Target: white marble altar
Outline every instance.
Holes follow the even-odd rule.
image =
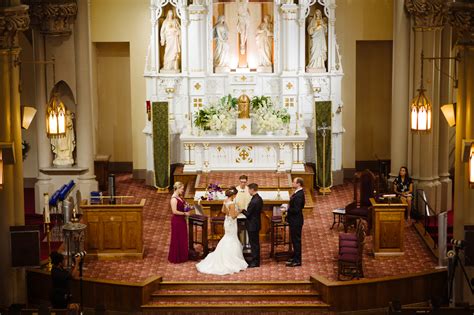
[[[180,138],[184,148],[184,173],[197,172],[203,172],[229,170],[252,170],[285,171],[304,171],[305,149],[305,142],[308,137],[304,130],[298,135],[262,135],[240,136],[233,135],[219,136],[214,135],[200,136],[194,136],[182,134]]]
[[[145,69],[147,101],[167,101],[170,105],[169,120],[172,145],[171,162],[187,164],[187,171],[235,169],[235,162],[231,164],[231,158],[235,160],[235,146],[239,143],[253,146],[254,162],[252,168],[275,170],[279,168],[280,151],[279,142],[286,143],[286,154],[292,155],[294,141],[301,142],[304,149],[299,162],[315,162],[314,121],[314,109],[316,101],[332,101],[332,122],[331,126],[332,160],[331,166],[333,173],[342,173],[342,136],[344,129],[342,124],[343,102],[341,98],[341,85],[343,70],[335,33],[336,13],[336,0],[300,0],[297,5],[291,1],[277,1],[264,4],[249,2],[250,16],[248,25],[245,55],[240,54],[240,44],[237,29],[237,2],[194,1],[190,6],[185,1],[171,0],[150,0],[152,30]],[[271,97],[275,104],[286,107],[291,116],[290,127],[294,131],[296,126],[303,131],[304,139],[280,138],[253,135],[239,139],[235,136],[221,137],[213,136],[198,137],[190,135],[190,117],[209,103],[214,102],[229,94],[235,97],[245,94],[250,97],[263,95]],[[181,27],[181,68],[178,74],[166,74],[158,72],[163,65],[159,32],[161,20],[169,6],[173,6]],[[305,69],[309,62],[308,25],[318,8],[327,23],[327,53],[324,72],[312,72]],[[267,13],[272,24],[267,33],[273,32],[271,66],[260,73],[258,67],[259,55],[255,38],[258,29]],[[223,16],[228,29],[228,68],[214,69],[215,51],[214,29],[219,15]],[[147,120],[144,130],[147,150],[147,183],[153,185],[154,172],[153,157],[152,122]],[[223,164],[210,157],[206,161],[204,154],[215,154],[212,148],[226,148],[228,161]],[[260,148],[271,148],[272,155],[260,160]],[[284,170],[294,170],[293,160],[287,159]],[[248,63],[248,68],[238,68],[243,57]],[[249,163],[243,163],[242,169],[250,167]],[[194,160],[190,160],[190,152],[194,153]],[[211,149],[203,150],[206,143]],[[204,162],[209,162],[208,166],[204,168]],[[233,144],[226,142],[228,137]],[[268,163],[260,162],[267,159]]]
[[[275,191],[267,191],[259,190],[258,194],[261,196],[264,201],[267,200],[278,200],[287,201],[290,199],[290,195],[288,191],[287,190]],[[207,192],[202,190],[200,191],[196,191],[194,196],[194,200],[197,201],[201,199],[201,197],[205,196]],[[226,197],[224,192],[223,192],[216,194],[216,200],[224,200]]]

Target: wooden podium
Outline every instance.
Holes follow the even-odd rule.
[[[143,246],[143,219],[142,215],[145,199],[141,199],[140,204],[91,204],[86,200],[82,200],[81,207],[83,214],[83,220],[87,227],[85,247],[88,253],[101,259],[108,259],[130,257],[143,258],[144,249]]]
[[[373,238],[374,244],[373,248],[375,256],[383,256],[404,255],[404,230],[405,226],[404,219],[404,215],[407,203],[397,198],[390,202],[381,201],[377,201],[373,198],[369,198],[373,208]]]

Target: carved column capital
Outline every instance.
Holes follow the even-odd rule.
[[[462,2],[457,1],[449,4],[449,14],[448,18],[449,22],[453,28],[454,33],[456,36],[456,43],[462,45],[474,45],[474,3]]]
[[[78,10],[76,0],[48,0],[44,1],[38,0],[29,0],[28,2],[30,6],[30,13],[32,24],[38,28],[42,34],[54,36],[69,36],[72,32],[72,28],[74,24]]]
[[[18,47],[18,39],[17,32],[27,30],[29,26],[30,20],[28,13],[28,5],[17,5],[19,6],[8,7],[4,7],[0,8],[0,49],[9,49]]]
[[[413,16],[414,20],[414,30],[419,31],[429,31],[443,28],[446,22],[448,13],[448,8],[446,0],[405,0],[405,7],[408,12]]]
[[[284,3],[286,4],[282,4],[280,8],[282,14],[283,20],[296,20],[297,18],[298,12],[297,5],[292,3],[288,4]]]

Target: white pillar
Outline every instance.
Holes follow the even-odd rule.
[[[79,177],[78,183],[79,189],[83,198],[87,198],[91,191],[98,190],[98,184],[95,179],[94,170],[94,156],[93,137],[92,102],[93,102],[91,90],[92,75],[91,74],[91,53],[90,30],[90,19],[89,21],[90,12],[89,1],[78,1],[78,11],[74,34],[75,46],[76,83],[77,89],[76,93],[77,105],[76,113],[77,117],[77,166],[87,168],[87,171]]]
[[[189,27],[188,48],[187,52],[189,64],[188,67],[189,73],[198,72],[204,72],[205,68],[207,42],[206,41],[206,34],[205,30],[206,26],[206,19],[207,9],[202,5],[193,5],[195,4],[189,6],[188,10],[189,14]],[[192,47],[192,52],[188,49]]]
[[[299,40],[298,33],[297,12],[298,6],[295,4],[284,4],[281,6],[282,18],[282,27],[283,41],[282,45],[283,53],[283,72],[296,72],[298,68],[298,48],[297,50]]]
[[[35,184],[35,211],[38,215],[43,213],[43,206],[42,208],[44,192],[45,193],[51,194],[54,188],[50,176],[41,172],[41,169],[50,167],[52,159],[51,144],[46,132],[46,121],[45,119],[47,96],[48,91],[46,91],[47,87],[45,77],[46,69],[47,65],[40,63],[34,64],[35,90],[35,98],[37,113],[37,119],[36,124],[37,128],[36,132],[37,136],[38,160],[38,174],[37,181]],[[42,62],[45,61],[46,57],[44,53],[45,43],[43,35],[41,35],[39,30],[35,29],[33,31],[33,38],[34,60],[38,62]]]
[[[410,51],[410,21],[408,16],[406,15],[403,1],[395,1],[393,11],[393,50],[392,73],[392,99],[391,122],[391,165],[390,178],[398,177],[400,166],[407,166],[408,130],[408,111],[410,99],[409,96],[409,73]]]
[[[188,65],[192,55],[189,52],[189,48],[187,47],[191,47],[193,46],[188,46],[188,29],[189,21],[187,15],[187,11],[184,6],[181,11],[181,69],[182,73],[188,73],[189,71]]]
[[[439,157],[438,172],[441,184],[441,198],[440,211],[452,210],[452,183],[449,172],[449,140],[450,128],[446,120],[443,115],[440,115],[439,122]],[[442,75],[440,78],[440,107],[444,104],[452,103],[452,97],[451,93],[454,82],[446,75]],[[446,26],[442,32],[442,47],[441,56],[446,57],[452,56],[452,51],[451,47],[452,39],[452,27]],[[442,60],[441,63],[441,71],[446,74],[452,73],[451,70],[451,66],[455,66],[454,61]]]

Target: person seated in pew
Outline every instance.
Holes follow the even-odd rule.
[[[401,199],[407,203],[407,219],[408,225],[411,225],[411,208],[413,193],[413,181],[409,174],[407,166],[401,166],[398,177],[394,179],[393,185],[393,189],[395,193],[399,195]]]

